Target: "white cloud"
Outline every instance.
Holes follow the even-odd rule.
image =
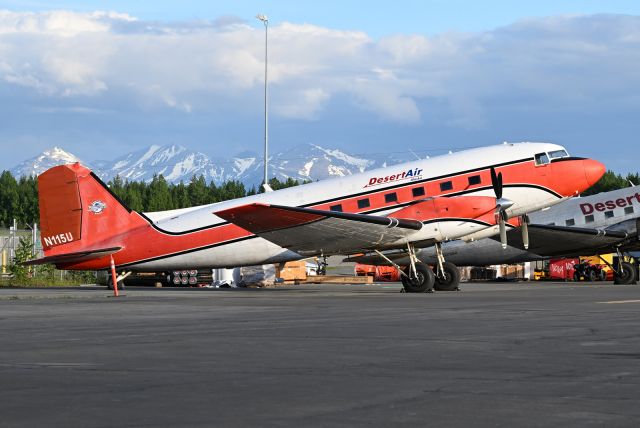
[[[525,101],[530,104],[552,99],[551,107],[561,104],[577,106],[613,98],[628,101],[630,87],[638,87],[640,58],[640,17],[597,15],[593,16],[564,16],[520,21],[506,27],[483,33],[447,33],[431,37],[416,35],[396,35],[375,41],[364,32],[336,30],[308,24],[283,23],[269,28],[269,73],[273,114],[288,118],[318,121],[331,99],[352,99],[352,107],[373,113],[384,121],[418,125],[433,113],[424,107],[426,100],[435,100],[447,110],[437,115],[452,128],[476,129],[490,126],[492,108]],[[46,97],[68,99],[87,96],[97,103],[124,96],[143,110],[168,108],[187,113],[211,107],[221,99],[247,103],[248,93],[259,94],[263,84],[264,29],[227,17],[218,21],[168,24],[139,21],[129,15],[110,12],[78,13],[64,11],[33,13],[0,11],[0,80],[6,85],[30,89]]]

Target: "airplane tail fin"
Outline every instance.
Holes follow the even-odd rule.
[[[53,263],[71,263],[87,260],[88,252],[96,257],[107,255],[103,250],[108,249],[113,253],[123,247],[121,237],[124,233],[141,224],[145,224],[140,215],[130,209],[91,171],[78,163],[53,167],[38,176],[38,185],[41,231],[41,241],[46,258]]]

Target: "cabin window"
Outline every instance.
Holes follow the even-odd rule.
[[[612,218],[614,216],[614,212],[612,211],[607,211],[603,214],[605,214],[605,218]]]
[[[384,195],[386,203],[397,202],[397,195],[394,191],[393,193],[389,193]]]
[[[452,181],[448,181],[444,182],[441,182],[440,185],[440,189],[441,191],[445,191],[452,190],[453,188],[453,186]]]
[[[343,211],[342,206],[341,204],[336,204],[338,205],[334,205],[330,206],[330,211],[342,212]]]
[[[635,213],[634,212],[634,208],[633,206],[629,206],[624,208],[624,214],[626,215]]]
[[[420,186],[422,187],[417,187],[412,189],[412,193],[413,197],[420,197],[425,195],[425,191],[424,187]]]
[[[575,220],[573,219],[567,219],[565,223],[566,223],[566,226],[574,226],[575,224]]]
[[[540,153],[535,155],[535,164],[538,165],[545,165],[549,163],[549,159],[546,153]]]
[[[590,223],[594,222],[594,215],[588,215],[586,216],[585,217],[585,221],[586,223]]]
[[[548,153],[549,158],[551,159],[555,159],[560,158],[569,157],[568,152],[567,154],[566,150],[556,150]]]
[[[481,179],[480,175],[476,175],[468,177],[468,184],[471,185],[476,185],[481,183]]]
[[[364,198],[366,199],[361,199],[357,200],[357,205],[359,209],[367,208],[370,207],[370,202],[368,198]]]

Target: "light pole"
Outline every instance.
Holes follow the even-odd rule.
[[[263,187],[266,192],[272,191],[268,183],[268,77],[267,73],[268,57],[268,16],[259,13],[256,18],[264,23],[265,31],[265,58],[264,81],[264,178]]]

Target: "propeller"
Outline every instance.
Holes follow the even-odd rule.
[[[506,210],[514,204],[510,199],[503,198],[503,182],[502,173],[496,173],[495,167],[491,167],[491,179],[492,185],[496,198],[496,205],[495,209],[496,221],[499,227],[500,239],[503,249],[506,249],[507,245],[506,226],[506,221],[508,220],[508,216]]]

